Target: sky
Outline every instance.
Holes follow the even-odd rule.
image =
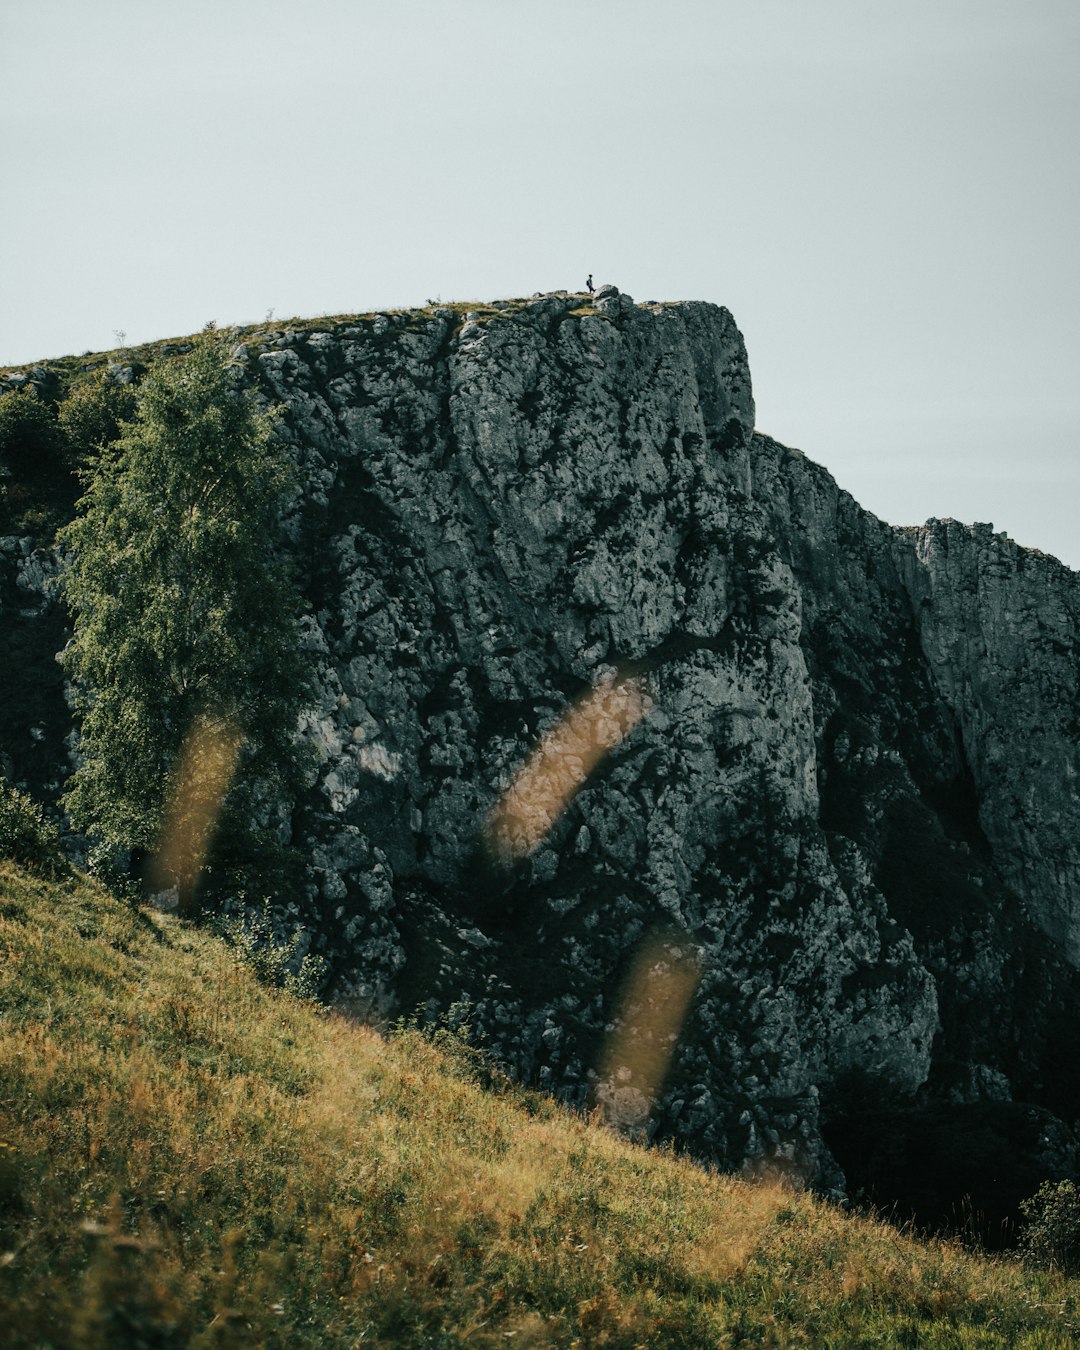
[[[760,428],[825,465],[864,506],[896,525],[942,516],[985,522],[1080,569],[1080,76],[1080,6],[1073,0],[297,0],[293,0],[0,0],[0,364],[14,364],[194,332],[212,319],[222,325],[425,304],[428,300],[487,299],[611,282],[640,300],[704,299],[729,307],[747,339]]]

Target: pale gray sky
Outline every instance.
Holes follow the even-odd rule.
[[[589,271],[642,299],[703,298],[729,306],[747,337],[760,427],[825,464],[864,505],[896,524],[947,515],[985,521],[1080,568],[1080,260],[1080,5],[1068,0],[290,0],[0,0],[0,258],[0,364],[115,346],[114,329],[133,343],[266,316],[313,315],[580,287]]]

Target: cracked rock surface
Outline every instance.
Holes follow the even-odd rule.
[[[896,530],[864,511],[816,464],[756,432],[745,344],[728,311],[705,303],[641,305],[607,287],[592,302],[562,293],[463,313],[450,307],[250,335],[238,352],[247,378],[287,411],[281,426],[300,464],[304,493],[289,530],[309,607],[302,629],[320,692],[304,726],[318,750],[319,769],[294,818],[294,836],[310,862],[308,891],[287,904],[333,967],[332,997],[363,1018],[460,1007],[512,1071],[579,1104],[607,1103],[613,1120],[640,1135],[669,1137],[726,1167],[778,1167],[835,1190],[855,1163],[844,1132],[865,1092],[955,1111],[1026,1104],[1055,1121],[1058,1171],[1076,1167],[1077,1070],[1060,1071],[1062,1048],[1079,1028],[1076,966],[1080,964],[1080,576],[983,528],[947,521]],[[496,856],[484,831],[531,755],[538,775],[546,753],[566,782],[523,831],[518,851]],[[634,718],[606,709],[607,725],[578,734],[562,719],[620,681],[634,681]],[[665,980],[692,961],[695,992],[677,1034],[661,1031]],[[6,606],[38,577],[17,543],[0,554]],[[16,776],[45,778],[27,747],[8,749]],[[55,714],[51,745],[70,730]]]

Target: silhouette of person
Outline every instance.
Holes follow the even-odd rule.
[[[593,278],[591,273],[587,276],[586,289],[589,294],[592,295],[594,291]]]

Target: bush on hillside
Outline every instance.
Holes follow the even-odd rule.
[[[326,963],[321,958],[310,953],[302,953],[303,931],[298,926],[287,941],[280,938],[274,923],[269,901],[264,901],[260,911],[243,910],[238,914],[219,915],[214,924],[215,930],[233,950],[238,960],[252,970],[261,982],[271,987],[280,988],[304,1002],[318,1003]]]
[[[41,806],[28,796],[11,787],[0,778],[0,856],[11,859],[23,865],[46,871],[65,870],[66,864],[57,829],[45,816]]]
[[[1021,1248],[1027,1258],[1035,1264],[1052,1267],[1066,1274],[1080,1274],[1080,1188],[1075,1181],[1064,1180],[1056,1182],[1045,1181],[1033,1196],[1020,1204],[1027,1223],[1021,1239]]]

